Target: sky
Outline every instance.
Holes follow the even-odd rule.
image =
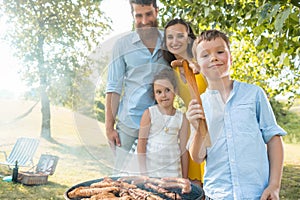
[[[102,8],[103,10],[106,14],[108,16],[112,19],[113,23],[112,25],[114,30],[113,31],[110,35],[110,37],[118,35],[118,34],[126,32],[131,30],[132,24],[132,17],[130,9],[130,4],[129,6],[128,0],[103,0],[102,4]]]
[[[0,41],[0,91],[3,90],[9,90],[10,92],[19,93],[23,91],[24,87],[23,88],[17,72],[18,70],[18,65],[17,60],[13,58],[12,53],[8,44],[1,40]],[[2,35],[3,34],[5,30],[4,19],[0,17],[0,35]]]
[[[13,57],[12,52],[8,44],[5,43],[5,41],[0,40],[0,91],[6,90],[13,93],[17,97],[27,89],[21,81],[19,76],[17,72],[19,71],[20,65],[18,65],[18,61]],[[101,10],[108,16],[112,19],[113,23],[112,25],[113,31],[107,37],[107,41],[111,37],[117,36],[122,33],[130,31],[132,26],[132,18],[131,14],[130,7],[128,0],[103,0],[101,6]],[[0,18],[0,35],[2,35],[6,29],[5,27],[4,18]]]

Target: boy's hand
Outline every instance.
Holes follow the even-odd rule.
[[[279,191],[278,187],[274,187],[271,185],[269,185],[264,191],[262,195],[260,200],[279,200]]]
[[[189,104],[187,112],[186,111],[186,116],[191,125],[195,128],[196,131],[198,128],[200,118],[201,119],[205,119],[204,113],[200,105],[197,101],[196,99],[192,99],[190,103]]]

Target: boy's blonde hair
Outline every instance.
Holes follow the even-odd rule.
[[[197,52],[196,52],[198,44],[203,41],[208,41],[215,40],[217,38],[222,38],[225,42],[230,52],[230,43],[229,39],[226,34],[218,30],[213,30],[215,29],[211,30],[203,31],[196,39],[193,44],[193,46],[192,50],[194,58],[197,58]]]

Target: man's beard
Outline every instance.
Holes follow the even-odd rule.
[[[152,26],[147,26],[143,27],[142,25],[137,25],[136,30],[139,35],[141,39],[148,39],[154,35],[157,34],[158,28],[157,29],[158,25],[158,21],[156,19],[154,22],[150,24]]]

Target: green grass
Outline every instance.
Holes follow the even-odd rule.
[[[87,170],[82,167],[82,169],[78,168],[72,168],[67,165],[63,167],[64,163],[60,163],[60,168],[55,171],[56,175],[49,177],[49,181],[47,184],[38,186],[27,186],[20,184],[16,184],[9,182],[0,181],[0,199],[39,199],[44,200],[51,199],[55,200],[64,199],[63,195],[66,190],[72,186],[78,183],[94,179],[99,178],[105,175],[100,173],[98,174],[93,170]],[[294,155],[294,152],[300,152],[300,144],[286,144],[287,147],[286,152],[287,155],[294,156],[288,158],[285,162],[283,173],[282,184],[281,188],[280,199],[292,200],[296,200],[300,199],[300,153]],[[0,174],[10,175],[11,171],[6,167],[0,165]],[[74,163],[74,165],[81,164],[78,162]]]
[[[290,164],[286,164],[284,167],[282,180],[280,197],[281,199],[298,200],[300,199],[300,166],[299,164],[295,165]],[[298,151],[300,150],[299,148]]]

